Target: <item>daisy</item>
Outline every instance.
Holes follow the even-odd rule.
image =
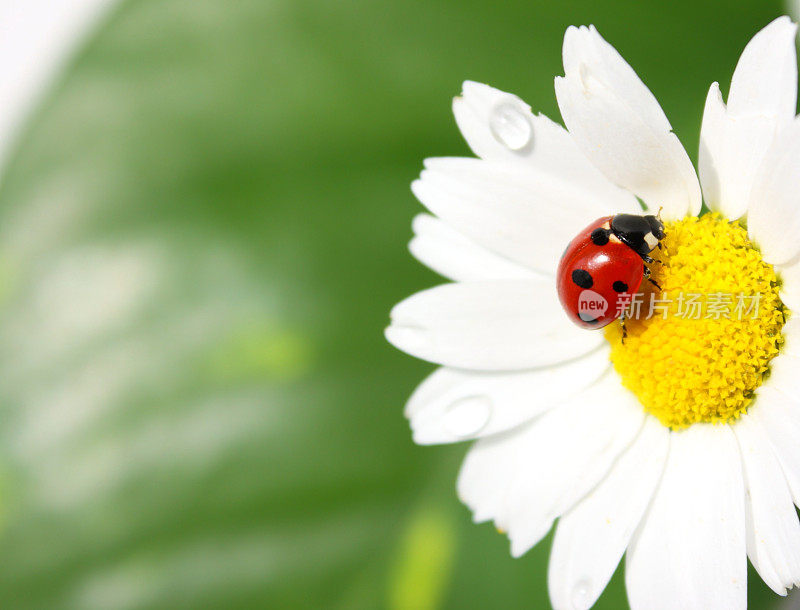
[[[769,587],[781,595],[800,582],[800,524],[794,505],[800,506],[800,319],[790,317],[800,304],[800,120],[795,119],[797,78],[794,23],[782,16],[756,35],[742,53],[725,103],[716,82],[709,88],[703,120],[697,173],[657,101],[633,70],[593,27],[568,28],[563,45],[564,76],[555,79],[556,94],[566,130],[510,94],[470,81],[452,105],[459,129],[478,158],[430,158],[412,190],[431,213],[415,217],[411,253],[452,282],[417,293],[394,307],[386,337],[406,353],[441,365],[413,394],[406,409],[416,443],[429,444],[474,440],[458,476],[457,491],[478,522],[490,520],[510,538],[512,555],[519,556],[539,542],[557,521],[548,574],[550,598],[555,609],[590,608],[597,600],[624,554],[627,594],[632,609],[733,609],[746,607],[747,557]],[[651,266],[663,300],[676,291],[717,296],[717,314],[691,319],[679,315],[683,300],[666,306],[669,314],[631,320],[624,343],[617,323],[597,332],[573,326],[558,303],[554,275],[563,249],[580,230],[599,217],[622,213],[642,214],[642,207],[660,213],[666,227],[662,265]],[[734,311],[736,295],[759,295],[757,315],[720,315],[720,302]],[[703,198],[711,212],[699,217]]]

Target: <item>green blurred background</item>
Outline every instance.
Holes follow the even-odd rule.
[[[561,69],[561,39],[567,24],[595,23],[652,88],[694,160],[705,94],[713,79],[727,86],[740,50],[755,32],[786,9],[778,2],[760,0],[644,2],[640,0],[479,2],[475,0],[133,0],[120,3],[85,44],[27,123],[0,187],[0,598],[4,607],[61,609],[172,608],[549,608],[545,579],[550,538],[519,560],[510,558],[507,540],[487,524],[475,525],[454,494],[455,477],[466,446],[416,447],[402,415],[403,402],[431,367],[391,349],[381,336],[391,305],[411,293],[442,281],[407,254],[411,218],[420,208],[408,189],[425,156],[469,154],[450,114],[450,101],[467,77],[515,92],[540,111],[559,119],[551,83]],[[751,574],[750,608],[789,608],[800,601],[779,599]],[[626,608],[621,569],[596,607]]]

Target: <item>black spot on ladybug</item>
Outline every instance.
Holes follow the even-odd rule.
[[[584,322],[588,324],[596,324],[600,321],[599,320],[598,318],[594,318],[591,314],[585,313],[579,313],[579,318]]]
[[[627,292],[629,288],[627,284],[621,281],[615,281],[612,285],[613,290],[617,292],[618,293],[623,293]]]
[[[593,285],[593,281],[592,277],[588,271],[581,269],[577,269],[572,272],[572,281],[578,286],[585,289],[590,289]]]
[[[593,243],[598,246],[602,246],[606,245],[609,241],[609,232],[605,229],[601,228],[597,228],[591,233],[590,237]]]

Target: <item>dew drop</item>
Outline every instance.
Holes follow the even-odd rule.
[[[532,135],[532,126],[528,119],[523,112],[516,104],[509,102],[501,102],[491,110],[489,120],[490,129],[496,140],[509,149],[514,151],[522,149],[530,142]]]
[[[444,414],[444,425],[450,433],[458,437],[467,437],[475,434],[485,427],[490,418],[492,407],[488,397],[477,395],[462,398],[451,404]]]
[[[590,597],[591,593],[591,585],[590,581],[586,579],[581,579],[574,587],[572,591],[572,599],[571,599],[574,610],[587,610],[591,605],[591,601]]]

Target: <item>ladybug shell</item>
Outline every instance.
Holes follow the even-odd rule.
[[[613,233],[608,232],[608,242],[603,245],[596,244],[591,237],[592,232],[600,227],[609,230],[612,216],[598,219],[583,230],[568,245],[559,264],[557,276],[557,288],[560,301],[569,318],[580,327],[590,329],[599,329],[618,318],[623,305],[638,291],[643,278],[644,266],[641,257],[630,247],[621,242]]]

